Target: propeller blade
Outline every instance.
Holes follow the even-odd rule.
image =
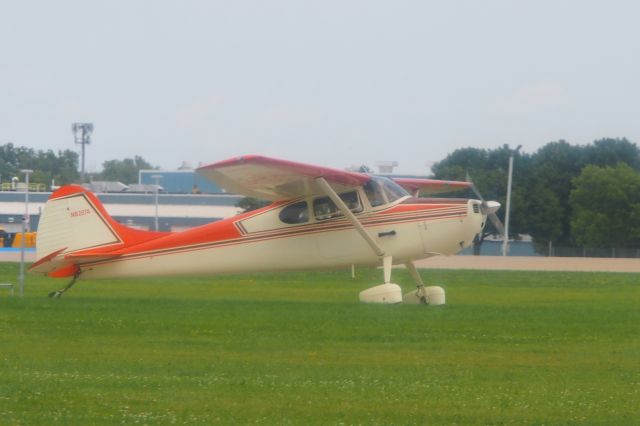
[[[498,232],[500,236],[504,236],[505,232],[505,230],[504,226],[500,220],[495,213],[491,213],[487,216],[494,226]]]
[[[484,203],[485,203],[485,201],[476,186],[474,182],[469,179],[469,176],[467,176],[469,182],[471,182],[471,188],[478,198],[480,200]]]
[[[503,224],[500,220],[495,213],[500,207],[500,203],[493,201],[485,201],[481,194],[467,173],[467,181],[471,182],[471,187],[473,191],[482,203],[481,208],[483,212],[488,218],[494,226],[500,236],[504,236],[505,232],[505,229]]]

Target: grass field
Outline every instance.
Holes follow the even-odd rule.
[[[10,298],[4,289],[0,295],[0,424],[168,424],[172,423],[343,424],[638,424],[640,420],[640,277],[631,274],[459,271],[429,270],[427,280],[447,289],[446,307],[361,305],[357,301],[357,292],[382,280],[380,270],[362,269],[353,281],[348,271],[233,276],[205,278],[81,282],[60,300],[47,299],[46,293],[63,285],[64,281],[28,276],[25,298]],[[16,264],[0,263],[0,281],[15,281]],[[407,291],[413,288],[407,272],[394,271],[394,279]]]

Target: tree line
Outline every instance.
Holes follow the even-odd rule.
[[[626,139],[609,139],[597,140],[587,145],[573,145],[563,140],[548,143],[534,153],[519,153],[515,155],[510,224],[511,236],[530,235],[539,251],[544,252],[550,241],[556,246],[611,247],[640,248],[640,151],[637,146]],[[495,149],[464,148],[456,150],[431,168],[436,179],[463,180],[470,176],[485,198],[505,203],[509,147],[503,146]],[[58,185],[80,182],[78,170],[79,156],[75,151],[36,150],[7,143],[0,146],[0,180],[6,182],[17,176],[22,180],[21,169],[32,169],[31,182],[49,185],[54,181]],[[102,172],[91,174],[89,179],[118,181],[129,184],[138,182],[138,170],[156,168],[139,156],[132,158],[104,161]],[[484,237],[497,233],[489,223],[479,243]],[[505,207],[497,213],[504,220]]]
[[[0,145],[0,178],[2,182],[10,182],[14,177],[18,177],[22,182],[23,176],[20,170],[27,169],[33,170],[33,174],[30,177],[31,182],[47,184],[48,186],[53,180],[58,184],[65,184],[79,181],[78,164],[78,155],[76,152],[69,150],[55,152],[51,150],[35,150],[30,148],[15,146],[11,143]]]
[[[55,182],[56,186],[80,182],[80,175],[78,171],[79,161],[79,156],[77,152],[70,150],[60,150],[56,152],[49,150],[35,150],[31,148],[16,146],[11,143],[0,145],[0,182],[7,182],[17,176],[21,182],[24,178],[20,170],[27,169],[34,170],[29,182],[44,184],[48,186]],[[87,179],[94,180],[119,181],[126,184],[137,183],[139,170],[157,169],[140,156],[134,156],[134,158],[116,159],[103,162],[101,172],[88,174]]]
[[[640,152],[637,146],[626,139],[608,139],[597,140],[588,145],[573,145],[563,140],[548,143],[534,153],[517,153],[514,158],[514,168],[511,204],[510,236],[530,235],[538,251],[545,252],[550,241],[556,246],[577,246],[598,248],[613,247],[640,248]],[[498,200],[503,206],[498,215],[504,220],[509,151],[508,145],[495,149],[484,149],[470,148],[458,149],[432,167],[434,177],[440,179],[463,180],[469,175],[486,199]],[[489,224],[483,237],[497,232]]]

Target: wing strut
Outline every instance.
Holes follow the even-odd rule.
[[[344,215],[352,224],[375,253],[378,257],[384,257],[386,253],[382,249],[368,233],[359,221],[338,195],[323,177],[318,177],[314,179]]]

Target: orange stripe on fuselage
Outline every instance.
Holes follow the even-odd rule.
[[[180,253],[241,244],[296,237],[305,235],[344,230],[353,227],[345,218],[337,218],[326,221],[243,234],[238,229],[238,222],[270,211],[279,208],[284,203],[276,203],[261,209],[171,235],[149,242],[115,251],[112,253],[122,255],[117,259],[111,259],[93,262],[89,262],[84,265],[94,265],[118,262],[143,257]],[[360,218],[364,227],[370,227],[403,223],[439,220],[466,216],[466,206],[459,203],[449,205],[443,203],[436,206],[421,204],[417,210],[414,205],[396,206],[384,211],[384,217],[377,212]]]
[[[381,214],[390,214],[402,212],[418,211],[437,210],[447,208],[466,208],[468,200],[464,199],[437,199],[415,198],[408,198],[401,203],[388,209],[378,212]]]
[[[172,233],[162,237],[140,244],[123,248],[115,251],[114,254],[119,254],[123,255],[141,252],[147,252],[171,248],[175,248],[212,243],[240,238],[242,234],[236,225],[237,222],[272,209],[277,208],[281,205],[277,203],[258,210],[241,214],[230,218],[225,219],[180,232]]]

